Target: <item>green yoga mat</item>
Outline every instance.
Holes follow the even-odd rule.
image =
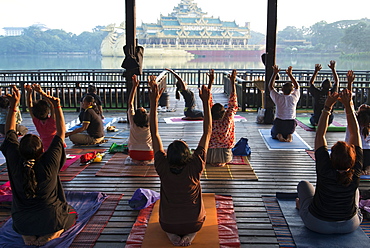
[[[340,126],[340,124],[336,122],[334,122],[328,127],[327,131],[336,132],[345,132],[346,130],[346,126]],[[312,129],[316,129],[316,127],[312,125],[311,125],[310,121],[310,117],[296,117],[296,120],[300,121],[301,123],[305,125],[309,128]]]

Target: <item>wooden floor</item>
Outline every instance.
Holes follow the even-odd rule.
[[[257,129],[270,129],[271,125],[256,124],[256,112],[237,113],[247,118],[247,122],[236,122],[236,139],[244,136],[248,138],[252,151],[250,162],[258,177],[258,181],[228,180],[202,180],[203,192],[225,195],[231,195],[233,198],[236,215],[241,247],[279,247],[275,234],[262,201],[262,195],[273,195],[277,192],[296,192],[296,186],[300,180],[308,180],[315,183],[315,163],[304,151],[272,151],[268,150]],[[95,247],[99,248],[114,247],[124,247],[132,226],[139,212],[132,210],[128,207],[128,202],[136,188],[148,188],[159,192],[160,183],[158,178],[120,177],[96,177],[95,174],[113,154],[107,154],[101,163],[93,163],[70,182],[63,182],[65,190],[84,191],[99,191],[109,193],[123,193],[124,195],[108,224],[97,241]],[[197,146],[201,133],[202,123],[180,124],[167,124],[163,121],[163,117],[182,116],[183,101],[176,102],[171,91],[170,108],[176,108],[177,112],[159,112],[160,119],[159,130],[165,146],[166,146],[174,139],[182,138],[193,148]],[[129,130],[128,124],[124,123],[113,124],[119,129],[119,133],[107,133],[107,137],[117,136],[102,146],[108,148],[113,142],[122,143],[127,141]],[[315,133],[306,131],[297,126],[297,132],[312,148]],[[327,135],[329,147],[336,141],[344,139],[344,132],[332,132]],[[217,102],[227,103],[227,99],[223,95],[221,90],[214,89],[214,97]],[[125,117],[125,113],[106,112],[105,117]],[[345,125],[344,114],[337,114],[335,120]],[[66,122],[76,118],[77,113],[66,113]],[[3,218],[10,214],[8,209],[1,208],[0,217]],[[370,183],[361,183],[361,189],[369,189]],[[25,122],[29,121],[27,114],[23,115]],[[72,147],[71,143],[67,140],[68,148]],[[306,113],[300,113],[299,116],[309,115]]]

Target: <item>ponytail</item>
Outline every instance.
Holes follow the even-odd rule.
[[[27,198],[35,198],[36,196],[37,185],[38,185],[35,174],[34,168],[33,168],[35,164],[35,159],[29,159],[31,160],[26,160],[23,164],[24,168],[23,169],[23,176],[24,180],[23,187],[25,194]]]
[[[20,154],[23,159],[23,167],[22,172],[24,181],[23,186],[24,191],[27,198],[35,198],[37,194],[37,187],[38,185],[34,169],[34,166],[43,153],[43,145],[40,139],[37,135],[27,134],[21,140],[19,146],[19,150]]]
[[[338,183],[343,184],[341,185],[347,186],[352,182],[352,178],[354,173],[354,171],[353,169],[349,169],[344,171],[338,170],[337,169],[337,174],[336,176]]]

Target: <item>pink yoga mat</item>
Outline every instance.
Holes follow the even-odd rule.
[[[75,157],[68,159],[67,159],[64,165],[61,169],[60,172],[61,170],[61,172],[65,170],[72,164],[79,159],[80,159],[81,155],[70,155]]]

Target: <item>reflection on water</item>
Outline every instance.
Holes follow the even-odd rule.
[[[0,70],[27,70],[50,69],[120,69],[124,57],[112,57],[90,56],[49,55],[45,56],[41,55],[14,56],[6,55],[0,56]],[[263,65],[259,56],[255,57],[207,57],[197,58],[175,57],[144,57],[143,68],[148,69],[179,68],[190,69],[256,69],[262,69]],[[332,60],[337,60],[337,70],[370,70],[370,60],[363,59],[351,60],[344,60],[337,57],[325,56],[310,56],[302,55],[282,56],[278,55],[275,62],[283,69],[293,65],[293,69],[304,69],[313,70],[316,63],[322,64],[324,69],[329,69],[326,65]]]

